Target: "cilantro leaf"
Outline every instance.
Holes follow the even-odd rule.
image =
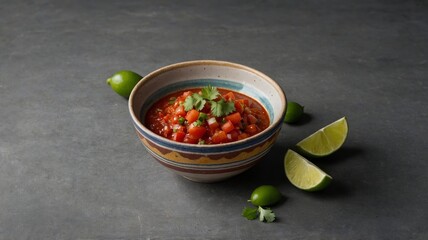
[[[200,112],[204,107],[208,100],[211,105],[211,112],[214,116],[219,117],[225,116],[235,111],[235,104],[231,101],[226,101],[222,99],[215,101],[215,99],[219,98],[220,94],[217,89],[217,88],[210,85],[201,89],[201,94],[195,93],[191,95],[186,97],[183,105],[186,111],[190,111],[194,108]]]
[[[233,112],[235,109],[234,103],[230,101],[225,101],[222,99],[217,102],[213,101],[209,102],[211,103],[211,111],[214,116],[218,117],[225,116]]]
[[[222,112],[221,105],[214,101],[209,102],[211,103],[211,112],[214,116],[218,117],[222,116]]]
[[[195,109],[199,111],[202,110],[205,105],[206,101],[202,96],[196,93],[192,93],[194,94],[187,96],[184,102],[184,105],[185,111],[189,111],[195,107]]]
[[[242,212],[242,216],[243,216],[249,220],[253,220],[257,218],[258,214],[258,209],[256,208],[245,207]]]
[[[200,95],[196,93],[192,94],[193,101],[193,104],[195,108],[195,109],[199,111],[202,110],[206,102],[206,100]]]
[[[235,112],[235,106],[233,102],[231,101],[225,101],[221,100],[225,103],[221,103],[223,104],[223,112],[224,116],[225,116],[233,112],[234,110]]]
[[[208,85],[208,86],[201,89],[202,97],[208,100],[213,100],[217,98],[219,94],[217,88],[210,85]]]
[[[185,110],[186,111],[190,111],[192,108],[193,110],[194,100],[192,96],[187,96],[185,100],[183,105]]]
[[[272,210],[268,209],[263,209],[263,208],[259,206],[258,208],[259,214],[259,220],[262,221],[266,220],[266,222],[270,223],[274,221],[275,219],[275,215]]]

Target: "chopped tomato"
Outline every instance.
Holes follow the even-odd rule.
[[[193,124],[192,123],[189,127],[188,131],[189,135],[193,138],[198,139],[202,138],[206,131],[206,128],[202,126],[196,126]]]
[[[172,116],[171,123],[175,124],[179,123],[179,119],[182,117],[179,116],[174,116],[173,118]]]
[[[223,96],[224,99],[228,101],[233,101],[235,100],[235,96],[233,92],[229,92],[224,95]]]
[[[242,104],[241,105],[245,106],[249,106],[249,100],[244,98],[242,99],[238,99],[234,102],[238,102]]]
[[[190,134],[186,134],[183,140],[184,144],[185,143],[195,144],[199,142],[199,139],[195,138],[193,138]]]
[[[199,115],[199,112],[196,110],[193,109],[188,112],[187,111],[186,117],[185,117],[189,125],[190,124],[191,124],[198,119]]]
[[[178,116],[184,117],[186,114],[186,110],[185,112],[184,106],[179,106],[175,109],[174,113],[177,117]]]
[[[233,124],[230,120],[227,120],[226,123],[223,124],[221,128],[224,132],[228,133],[235,129],[234,125]]]
[[[234,129],[234,130],[228,133],[227,136],[228,140],[230,141],[234,141],[238,140],[239,132],[238,130]]]
[[[213,131],[217,129],[219,127],[219,123],[217,121],[215,117],[212,117],[207,120],[207,121],[209,128]]]
[[[172,135],[172,140],[179,142],[183,142],[186,134],[187,133],[180,131],[176,132],[175,131]]]
[[[239,113],[243,113],[244,109],[244,107],[242,103],[238,101],[235,101],[234,106],[235,104],[235,110]]]
[[[230,121],[235,125],[239,123],[240,123],[240,122],[242,118],[240,113],[238,112],[234,112],[236,113],[233,113],[225,117],[226,119]]]
[[[215,132],[213,136],[212,137],[212,142],[216,144],[220,143],[224,143],[227,142],[227,134],[223,131],[220,130],[220,131]]]

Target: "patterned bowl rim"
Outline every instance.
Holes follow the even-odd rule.
[[[254,145],[267,139],[280,129],[282,124],[282,120],[285,115],[287,102],[285,94],[282,88],[272,79],[263,73],[250,67],[240,64],[226,61],[212,60],[194,60],[192,61],[180,62],[162,67],[150,73],[141,79],[134,88],[131,93],[128,102],[129,111],[135,128],[145,137],[152,141],[155,141],[163,145],[168,148],[178,148],[183,151],[190,152],[195,152],[210,153],[215,149],[219,150],[219,147],[223,152],[231,151],[242,148],[246,148],[250,145]],[[135,113],[133,109],[134,102],[134,98],[138,89],[147,81],[156,77],[168,71],[191,66],[197,66],[200,65],[210,65],[230,67],[250,72],[260,77],[271,84],[277,91],[281,101],[283,104],[282,112],[278,113],[280,117],[270,124],[268,128],[257,134],[248,138],[230,143],[208,145],[190,144],[177,142],[163,137],[156,134],[144,126]]]

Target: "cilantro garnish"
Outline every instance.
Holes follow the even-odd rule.
[[[187,96],[183,104],[185,111],[191,111],[189,110],[193,109],[194,103],[194,98],[193,100],[192,96]]]
[[[243,210],[242,215],[243,216],[249,220],[253,220],[259,217],[259,221],[264,222],[262,221],[266,221],[268,223],[275,221],[275,217],[276,217],[272,210],[268,208],[266,209],[263,208],[259,206],[258,208],[245,207]]]
[[[258,209],[256,208],[245,207],[243,210],[242,215],[243,216],[249,220],[253,220],[257,218],[258,214]]]
[[[275,219],[275,215],[271,209],[263,209],[263,208],[259,206],[258,209],[259,213],[259,220],[261,221],[266,220],[266,222],[270,223],[274,221]]]
[[[184,103],[184,107],[186,111],[189,111],[195,107],[195,109],[199,111],[202,110],[206,102],[206,100],[200,95],[196,93],[194,93],[186,98]]]
[[[215,100],[220,95],[216,87],[214,87],[210,85],[208,85],[208,86],[202,89],[201,88],[202,97],[208,100]]]
[[[235,110],[235,106],[233,102],[229,101],[226,101],[222,99],[217,102],[213,101],[209,102],[211,103],[211,111],[214,116],[218,117],[225,116],[231,113]]]
[[[194,108],[199,111],[203,109],[206,103],[209,102],[211,106],[211,112],[214,116],[218,117],[225,116],[235,111],[235,107],[233,101],[225,101],[224,99],[216,100],[221,96],[216,87],[209,85],[201,89],[201,94],[194,93],[186,98],[184,104],[183,104],[186,111],[189,111]]]

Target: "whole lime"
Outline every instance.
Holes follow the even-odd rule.
[[[126,70],[122,70],[117,72],[116,73],[106,80],[107,84],[117,93],[122,96],[128,99],[131,93],[131,92],[135,86],[142,78],[142,76],[132,71]]]
[[[269,206],[273,205],[282,199],[282,195],[277,188],[271,185],[263,185],[258,187],[252,192],[250,200],[247,200],[253,204],[253,205],[262,207],[265,206]]]
[[[297,102],[293,102],[289,101],[291,102],[287,102],[287,106],[286,113],[284,120],[285,123],[295,123],[300,120],[302,116],[304,111],[304,107],[298,103]]]

